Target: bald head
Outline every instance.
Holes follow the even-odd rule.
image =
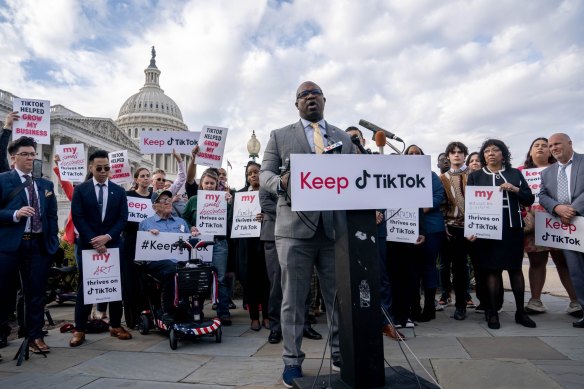
[[[567,134],[563,133],[556,133],[551,136],[548,140],[548,146],[551,153],[554,158],[563,164],[567,163],[572,157],[573,153],[573,149],[572,142],[570,138]]]
[[[323,119],[323,115],[326,99],[323,94],[322,89],[315,83],[311,81],[306,81],[299,86],[297,90],[295,106],[297,107],[300,117],[313,122],[317,122]]]

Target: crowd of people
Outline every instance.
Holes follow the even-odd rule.
[[[106,150],[94,151],[88,158],[89,175],[83,183],[74,186],[58,176],[62,189],[71,201],[71,212],[61,238],[75,245],[78,272],[82,280],[82,250],[94,250],[102,254],[113,248],[120,248],[123,300],[108,303],[110,335],[124,341],[132,338],[132,333],[122,326],[122,315],[131,330],[138,324],[140,298],[134,265],[137,233],[186,232],[197,236],[197,191],[219,191],[227,203],[227,234],[214,236],[212,263],[217,273],[218,293],[214,308],[223,326],[231,325],[230,310],[237,309],[232,301],[234,280],[238,279],[243,289],[243,303],[249,314],[251,330],[269,329],[268,342],[283,343],[283,383],[290,388],[293,380],[302,376],[302,338],[321,339],[321,335],[312,328],[314,300],[323,301],[330,328],[331,359],[334,371],[341,369],[338,310],[333,305],[335,298],[335,211],[294,212],[290,207],[289,172],[280,170],[292,154],[321,154],[329,138],[341,141],[340,153],[369,153],[362,132],[354,126],[343,130],[324,120],[325,96],[320,87],[311,81],[300,84],[294,100],[301,120],[271,132],[262,163],[250,161],[245,168],[245,184],[241,192],[258,192],[262,211],[255,216],[262,227],[258,238],[234,238],[230,237],[235,191],[228,185],[226,169],[207,168],[196,181],[196,163],[199,147],[194,147],[188,168],[179,153],[173,153],[178,167],[178,177],[171,183],[163,170],[136,169],[132,186],[128,191],[109,179],[111,167]],[[584,260],[582,252],[537,246],[534,237],[535,212],[548,212],[567,224],[584,214],[584,160],[574,150],[569,135],[559,133],[533,140],[521,165],[512,168],[510,151],[502,140],[488,138],[475,153],[460,141],[451,141],[437,158],[439,174],[432,172],[432,207],[419,209],[419,235],[415,243],[386,241],[389,212],[376,209],[377,235],[377,259],[379,264],[381,305],[385,313],[379,331],[397,342],[407,340],[398,329],[434,320],[437,312],[454,303],[453,320],[465,320],[470,309],[484,314],[487,327],[497,330],[501,325],[498,314],[503,304],[503,270],[508,274],[515,302],[515,322],[530,329],[537,325],[530,315],[547,311],[541,297],[546,275],[546,264],[550,254],[570,300],[565,312],[581,318],[584,301]],[[26,303],[25,329],[32,353],[51,350],[44,341],[43,326],[44,299],[48,270],[59,245],[55,189],[49,180],[31,177],[37,147],[33,138],[22,137],[9,142],[11,126],[18,118],[17,113],[8,113],[1,133],[0,215],[0,294],[5,297],[0,304],[0,347],[5,347],[10,330],[8,320],[15,310],[14,293],[20,286]],[[471,186],[493,186],[502,192],[502,239],[482,239],[464,234],[465,194]],[[146,262],[146,270],[161,281],[162,320],[169,324],[175,320],[173,299],[176,261],[170,254],[168,259]],[[78,346],[84,343],[92,305],[84,304],[83,285],[80,281],[75,310],[75,324],[70,346]],[[149,199],[156,214],[139,223],[128,221],[128,197]],[[538,204],[521,170],[546,167],[541,174],[541,190]],[[524,303],[525,284],[522,267],[525,252],[529,260],[530,300]],[[404,155],[425,155],[421,146],[412,144],[405,149]],[[470,293],[473,279],[476,292],[476,305]],[[583,318],[573,324],[584,329]]]

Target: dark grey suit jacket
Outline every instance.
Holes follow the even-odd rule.
[[[580,154],[574,153],[571,170],[570,181],[571,205],[577,212],[579,216],[584,216],[584,155]],[[539,196],[540,205],[544,207],[548,213],[553,214],[553,209],[559,204],[557,200],[557,179],[559,166],[556,162],[541,172],[541,188]]]
[[[335,238],[333,222],[334,211],[327,211],[293,212],[283,193],[278,193],[280,167],[291,154],[312,154],[301,120],[295,123],[273,131],[265,151],[260,174],[260,185],[268,191],[279,195],[277,207],[277,216],[275,230],[275,236],[299,239],[307,239],[314,237],[321,215],[325,234],[330,240]],[[342,141],[342,154],[348,154],[353,153],[354,147],[347,133],[326,122],[326,131],[328,138],[334,141]]]

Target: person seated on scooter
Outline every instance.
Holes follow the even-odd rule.
[[[172,216],[173,206],[172,208],[173,194],[168,190],[160,190],[153,193],[152,198],[153,208],[156,214],[143,220],[139,225],[139,231],[148,231],[154,235],[158,235],[160,232],[175,233],[184,233],[189,231],[189,227],[185,220],[177,216]],[[146,262],[146,271],[161,282],[162,293],[161,298],[163,314],[162,320],[166,323],[171,323],[174,321],[173,310],[173,303],[175,291],[174,282],[174,276],[176,272],[176,259],[171,258],[162,260]],[[194,235],[194,231],[190,232]]]

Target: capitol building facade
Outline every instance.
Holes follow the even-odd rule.
[[[37,151],[43,163],[43,176],[51,179],[58,190],[59,227],[63,228],[70,210],[70,203],[62,191],[55,175],[52,170],[54,166],[53,158],[56,145],[81,143],[85,145],[85,150],[87,157],[96,150],[101,149],[109,151],[127,150],[133,174],[138,167],[145,167],[153,171],[157,169],[165,170],[169,179],[174,179],[177,172],[176,160],[169,154],[157,154],[143,155],[139,148],[139,139],[142,131],[188,131],[188,127],[183,121],[181,111],[175,102],[163,92],[159,84],[160,71],[156,66],[155,51],[152,47],[152,55],[149,66],[145,70],[145,84],[137,93],[129,97],[121,107],[117,119],[84,116],[59,104],[51,105],[51,145],[38,145]],[[0,120],[4,120],[7,113],[12,112],[13,106],[13,99],[18,97],[10,92],[0,89]],[[187,164],[190,160],[190,156],[184,156]]]

